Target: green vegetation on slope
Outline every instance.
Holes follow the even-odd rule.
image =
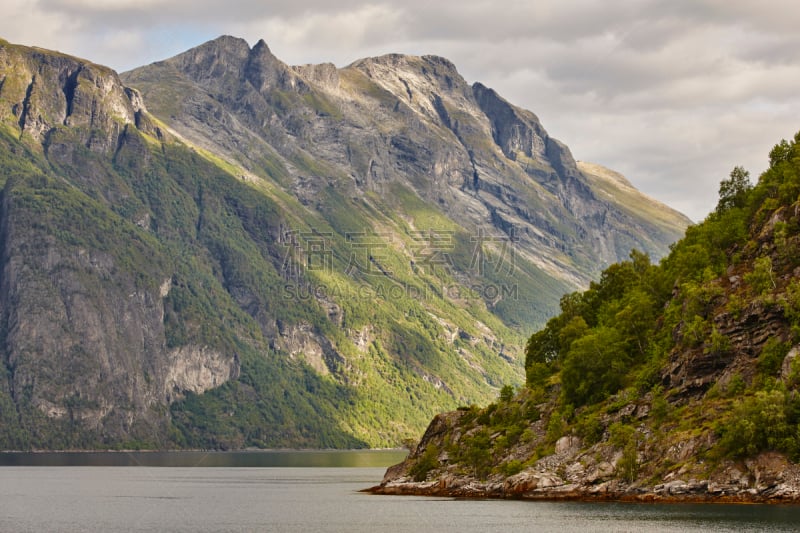
[[[323,192],[330,197],[320,217],[285,195],[271,196],[255,185],[237,179],[203,157],[177,144],[155,144],[130,130],[111,160],[72,141],[70,129],[51,134],[48,154],[35,154],[10,136],[3,136],[4,194],[14,209],[6,215],[31,235],[20,254],[44,256],[56,249],[61,256],[101,253],[111,256],[114,268],[98,280],[90,268],[81,275],[91,301],[118,299],[113,286],[125,279],[153,294],[168,279],[170,288],[163,300],[164,350],[203,345],[235,357],[240,369],[238,378],[203,394],[188,393],[169,407],[167,423],[128,430],[123,441],[112,431],[88,431],[79,421],[83,409],[98,406],[74,404],[75,417],[56,424],[5,386],[0,391],[0,401],[15,405],[0,446],[16,448],[166,447],[234,448],[248,446],[360,447],[396,445],[419,429],[436,411],[491,397],[496,386],[521,381],[521,364],[501,351],[521,343],[519,337],[487,309],[480,295],[462,302],[442,288],[460,286],[452,269],[421,269],[410,266],[408,251],[420,246],[419,234],[381,215],[369,205],[349,200],[333,189]],[[278,340],[304,331],[322,347],[322,362],[313,368],[309,355]],[[473,244],[462,234],[453,242],[454,268],[467,271]],[[54,374],[39,385],[54,388],[53,402],[70,393],[70,383]],[[56,299],[43,294],[30,304],[45,309]],[[73,361],[70,375],[96,372]],[[82,338],[73,337],[70,343],[80,350],[90,350]],[[57,291],[43,271],[36,281]],[[14,381],[15,366],[8,361],[8,384]],[[387,229],[378,233],[370,225]]]
[[[722,461],[751,457],[762,451],[780,451],[794,461],[800,460],[800,369],[792,349],[800,340],[800,132],[792,142],[782,141],[770,152],[770,167],[753,187],[745,170],[737,166],[721,184],[718,207],[701,223],[691,227],[659,265],[653,265],[645,254],[633,250],[629,260],[610,266],[587,291],[568,294],[561,299],[561,312],[530,338],[526,347],[526,387],[516,392],[504,389],[500,400],[483,409],[466,408],[434,453],[423,452],[411,465],[410,475],[419,481],[441,466],[436,458],[444,450],[462,473],[484,478],[491,474],[509,476],[553,453],[555,443],[563,436],[578,436],[586,449],[600,442],[623,453],[615,469],[619,478],[631,482],[640,479],[659,480],[670,471],[704,478]],[[685,446],[693,454],[677,462],[672,456]]]

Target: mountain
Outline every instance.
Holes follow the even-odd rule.
[[[800,240],[800,132],[791,142],[781,141],[770,153],[770,167],[753,187],[745,170],[738,166],[720,186],[719,206],[700,224],[691,227],[658,266],[641,253],[608,268],[588,290],[563,297],[560,312],[528,340],[526,351],[527,385],[518,391],[504,386],[498,400],[484,408],[472,407],[436,416],[406,462],[391,468],[375,492],[506,498],[771,502],[800,501]]]
[[[512,105],[480,83],[469,86],[452,63],[442,57],[390,55],[360,60],[340,70],[329,64],[289,67],[276,58],[262,40],[251,49],[244,40],[225,36],[175,57],[122,75],[125,82],[141,91],[151,112],[192,143],[227,157],[258,175],[274,175],[276,165],[284,182],[305,204],[315,201],[320,183],[334,181],[346,197],[377,203],[388,199],[401,186],[470,232],[514,236],[518,252],[549,276],[583,286],[603,268],[637,248],[660,258],[689,222],[685,217],[639,194],[629,185],[610,184],[601,166],[579,168],[567,147],[547,134],[535,115]],[[542,320],[543,315],[527,315],[516,319]]]
[[[523,331],[547,320],[563,293],[588,283],[600,266],[627,256],[632,246],[660,257],[689,220],[643,196],[599,166],[582,171],[564,145],[548,136],[533,114],[515,107],[481,84],[467,85],[449,61],[435,57],[388,56],[362,60],[341,70],[329,65],[290,67],[276,59],[262,40],[251,49],[244,40],[222,37],[175,57],[122,75],[82,59],[0,41],[0,259],[0,312],[4,379],[0,379],[2,448],[192,447],[199,448],[388,446],[416,433],[439,410],[490,399],[503,384],[521,382]]]

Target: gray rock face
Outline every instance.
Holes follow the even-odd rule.
[[[26,402],[55,420],[78,420],[85,428],[108,434],[135,434],[133,422],[159,425],[165,421],[154,408],[180,398],[188,391],[199,393],[223,383],[238,374],[238,364],[231,355],[204,348],[189,346],[170,351],[165,344],[164,317],[164,291],[158,286],[140,283],[135,273],[121,265],[119,255],[88,248],[66,249],[46,233],[26,224],[32,214],[13,187],[6,186],[0,221],[0,257],[3,267],[0,277],[0,315],[7,329],[4,336],[11,388],[17,400]],[[139,271],[155,276],[167,275],[157,267]]]
[[[478,105],[491,121],[493,139],[509,159],[516,160],[518,152],[532,158],[542,160],[548,159],[547,150],[549,138],[541,126],[537,117],[529,113],[525,116],[497,94],[494,90],[490,89],[479,83],[475,83],[472,88]],[[571,166],[575,171],[575,163],[571,160]]]
[[[59,126],[82,127],[88,132],[94,129],[102,131],[101,135],[85,134],[81,141],[92,150],[103,152],[114,149],[126,125],[134,123],[139,110],[113,70],[70,57],[42,52],[22,53],[12,46],[0,46],[0,71],[4,72],[3,81],[0,85],[0,114],[13,116],[22,132],[39,141],[46,142],[46,135]]]
[[[114,249],[113,229],[125,223],[122,218],[108,220],[93,202],[69,194],[71,183],[50,181],[42,175],[31,184],[23,166],[19,175],[4,176],[0,214],[0,320],[3,328],[2,369],[8,373],[7,392],[25,418],[27,407],[66,427],[73,424],[102,437],[148,438],[167,421],[163,407],[188,392],[200,393],[238,375],[238,363],[232,355],[195,345],[171,351],[165,344],[164,299],[169,293],[172,273],[159,257],[148,256],[153,250],[135,238]],[[131,190],[110,180],[103,162],[116,153],[124,138],[138,126],[151,127],[139,93],[123,86],[115,72],[83,60],[0,42],[0,121],[16,125],[23,140],[78,183],[115,205],[130,201]],[[92,226],[82,233],[49,224],[61,219],[107,224],[108,236],[92,241],[103,229]],[[75,203],[56,206],[64,212],[50,217],[53,204],[36,202],[37,195],[67,198]]]
[[[326,182],[332,177],[352,195],[388,194],[388,184],[399,182],[470,231],[513,234],[527,258],[553,276],[577,287],[582,285],[607,264],[624,259],[634,246],[659,258],[689,222],[674,211],[668,224],[655,223],[646,213],[632,213],[609,196],[601,196],[592,175],[581,172],[567,146],[549,136],[533,113],[517,108],[480,83],[469,86],[449,60],[434,56],[413,57],[395,54],[360,60],[338,71],[331,65],[288,67],[274,57],[262,40],[250,50],[244,41],[224,36],[177,57],[123,74],[125,82],[142,90],[149,108],[183,136],[196,143],[230,155],[256,173],[263,172],[263,152],[274,154],[281,162],[295,191],[308,203],[313,202],[313,182]],[[166,100],[164,81],[178,79],[187,90]],[[635,200],[663,213],[670,210],[642,196]],[[303,168],[309,159],[319,162],[313,169]],[[209,121],[220,127],[208,128]]]

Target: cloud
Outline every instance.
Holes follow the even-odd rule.
[[[766,167],[766,155],[771,146],[800,129],[795,118],[800,107],[797,83],[800,78],[800,13],[793,0],[630,0],[610,3],[599,0],[458,0],[407,0],[403,2],[383,0],[270,0],[5,0],[0,33],[7,40],[62,50],[123,70],[170,56],[222,34],[240,35],[252,43],[263,37],[277,56],[292,64],[329,61],[343,66],[358,58],[392,52],[441,55],[453,60],[467,80],[487,84],[511,101],[536,113],[550,133],[567,143],[578,158],[604,164],[622,172],[639,188],[698,219],[715,207],[718,184],[734,165],[743,164],[755,176]]]

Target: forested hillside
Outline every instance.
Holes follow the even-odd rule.
[[[792,499],[800,495],[798,465],[800,455],[800,231],[800,133],[792,142],[782,141],[769,153],[770,166],[752,186],[747,171],[737,166],[721,184],[718,206],[702,223],[692,226],[659,264],[653,264],[645,254],[633,251],[629,260],[610,266],[587,291],[571,293],[561,299],[561,313],[527,341],[526,353],[527,385],[518,391],[505,387],[498,401],[484,408],[468,407],[436,418],[409,461],[388,473],[382,490],[503,496],[556,497],[720,497],[762,499]],[[434,478],[439,485],[423,483]]]

